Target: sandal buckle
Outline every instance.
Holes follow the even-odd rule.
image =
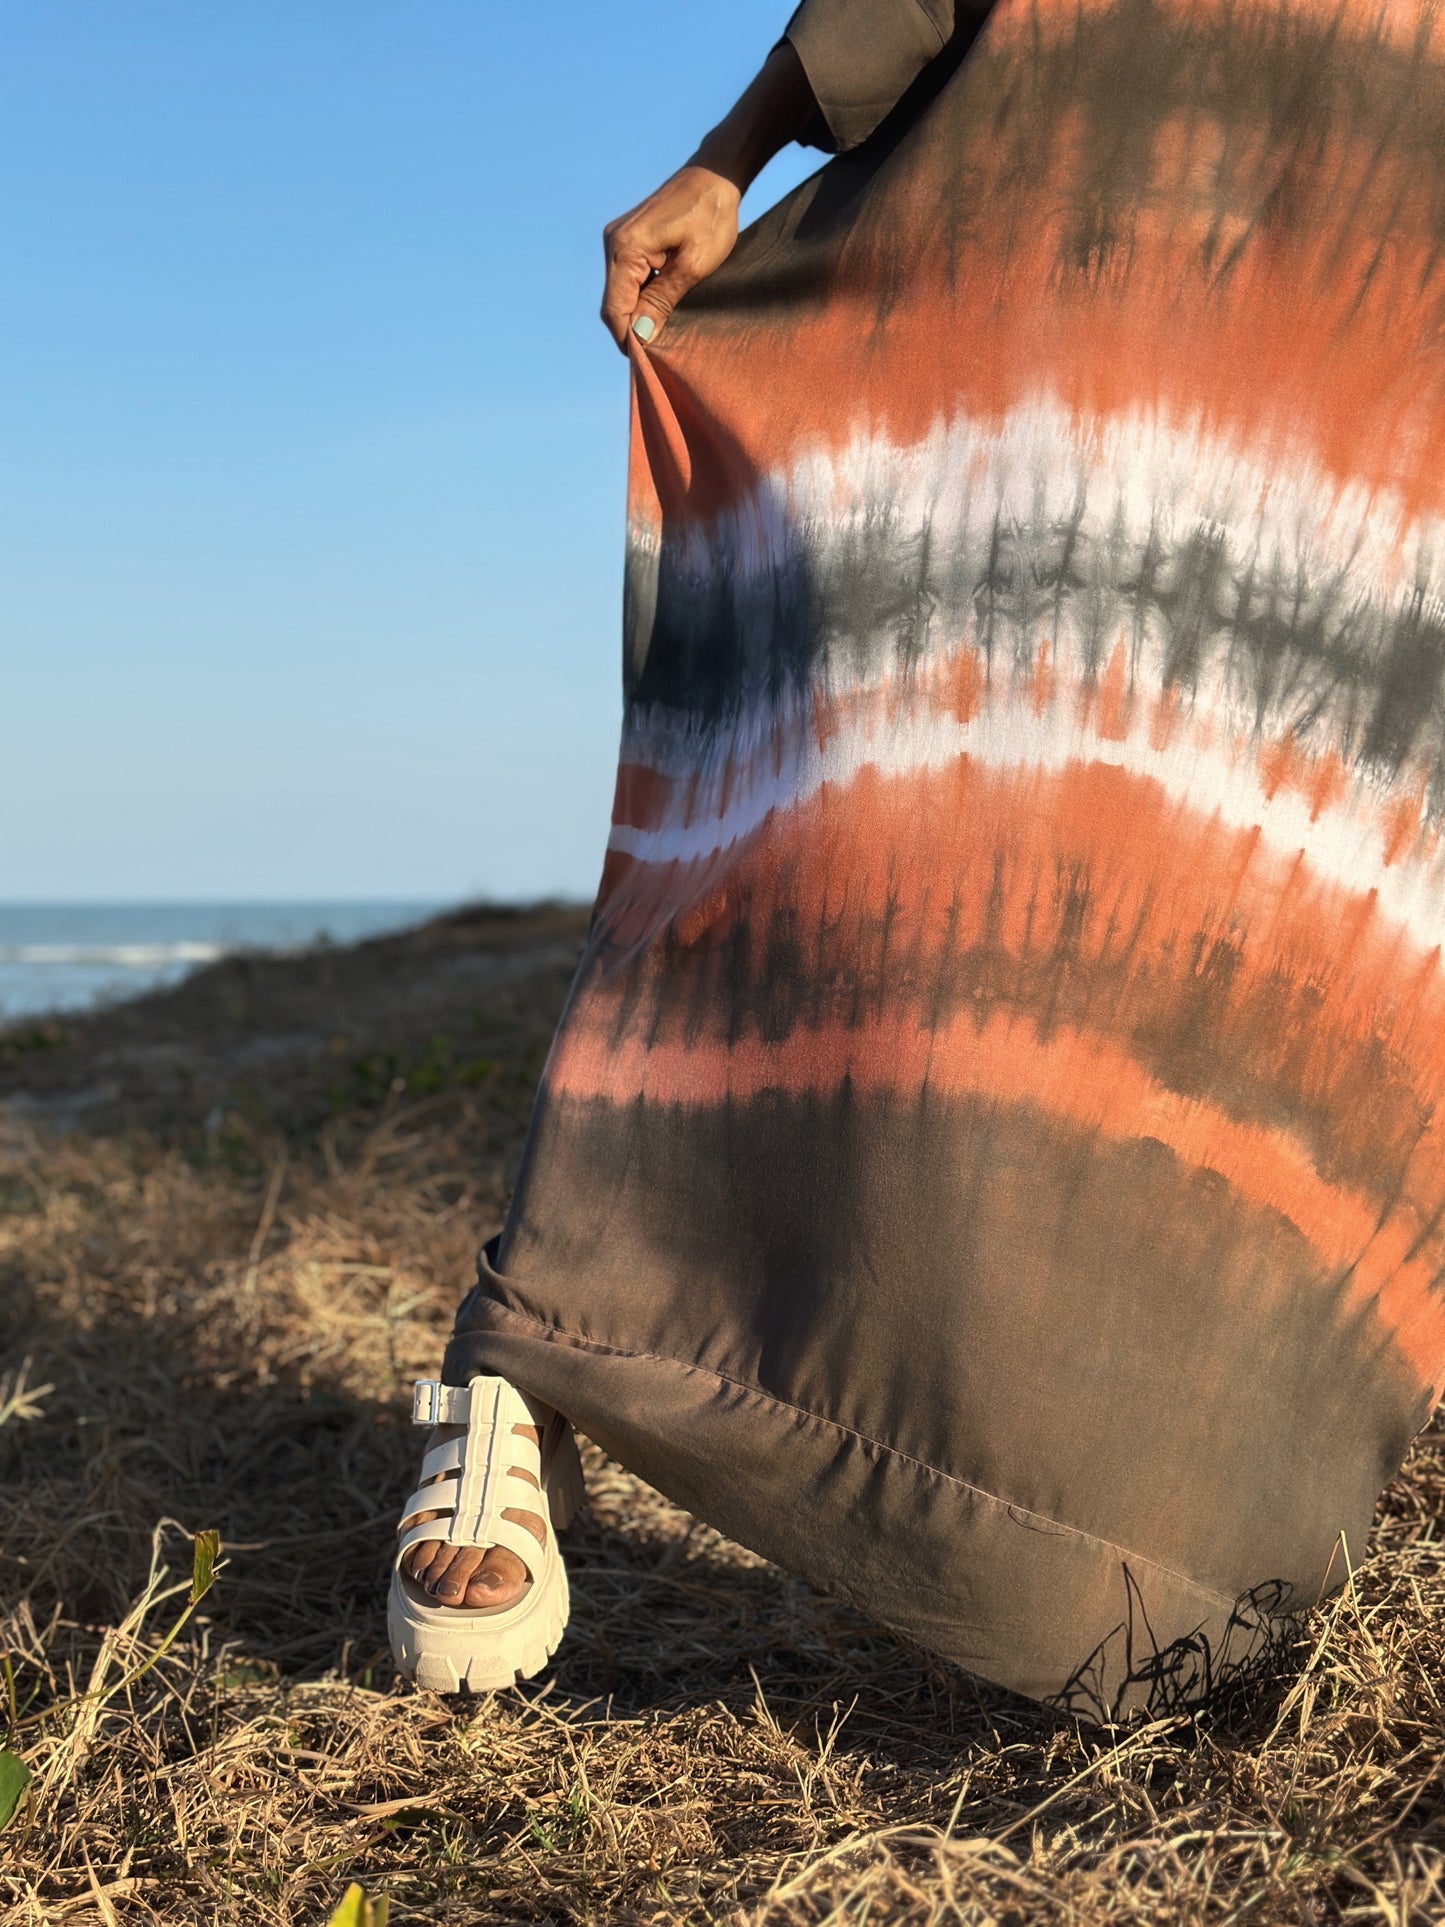
[[[449,1385],[437,1380],[422,1380],[414,1383],[412,1422],[418,1425],[467,1424],[470,1420],[472,1400],[470,1388]]]

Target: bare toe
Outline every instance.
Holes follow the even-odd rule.
[[[468,1585],[486,1555],[481,1548],[470,1546],[458,1546],[450,1549],[451,1556],[440,1569],[435,1569],[428,1575],[427,1588],[444,1605],[461,1605]]]
[[[414,1545],[403,1555],[402,1570],[419,1583],[425,1583],[426,1577],[431,1566],[445,1550],[444,1542],[425,1540]]]
[[[527,1581],[527,1569],[521,1560],[506,1548],[494,1547],[487,1551],[466,1588],[465,1605],[475,1608],[507,1606],[520,1596]]]

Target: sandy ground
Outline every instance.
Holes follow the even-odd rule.
[[[410,1693],[394,1682],[385,1646],[384,1585],[393,1519],[416,1462],[405,1397],[413,1375],[432,1371],[477,1245],[499,1223],[535,1083],[586,925],[578,910],[476,911],[349,949],[225,962],[167,993],[83,1018],[16,1025],[0,1041],[0,1711],[29,1782],[0,1838],[0,1921],[324,1923],[354,1880],[399,1922],[1292,1922],[1445,1920],[1443,1439],[1432,1430],[1386,1498],[1369,1560],[1266,1677],[1200,1719],[1111,1732],[1077,1727],[933,1661],[709,1531],[589,1449],[590,1514],[568,1536],[574,1622],[552,1674],[519,1690],[461,1703]],[[222,1541],[215,1581],[192,1606],[188,1594],[209,1531]],[[21,1767],[0,1760],[0,1811]]]

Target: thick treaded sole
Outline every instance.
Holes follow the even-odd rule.
[[[399,1569],[394,1566],[388,1604],[388,1629],[398,1670],[420,1688],[441,1692],[498,1690],[541,1672],[555,1652],[568,1621],[570,1601],[565,1569],[560,1556],[555,1556],[541,1595],[531,1594],[513,1610],[486,1617],[463,1609],[420,1607]]]

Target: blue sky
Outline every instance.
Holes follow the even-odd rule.
[[[227,9],[183,0],[10,0],[0,97],[0,900],[591,895],[601,863],[618,731],[626,367],[597,322],[602,226],[677,166],[758,65],[789,12],[771,0],[620,10],[574,0],[549,8],[490,0],[255,0]],[[792,148],[753,190],[753,213],[819,163]]]

